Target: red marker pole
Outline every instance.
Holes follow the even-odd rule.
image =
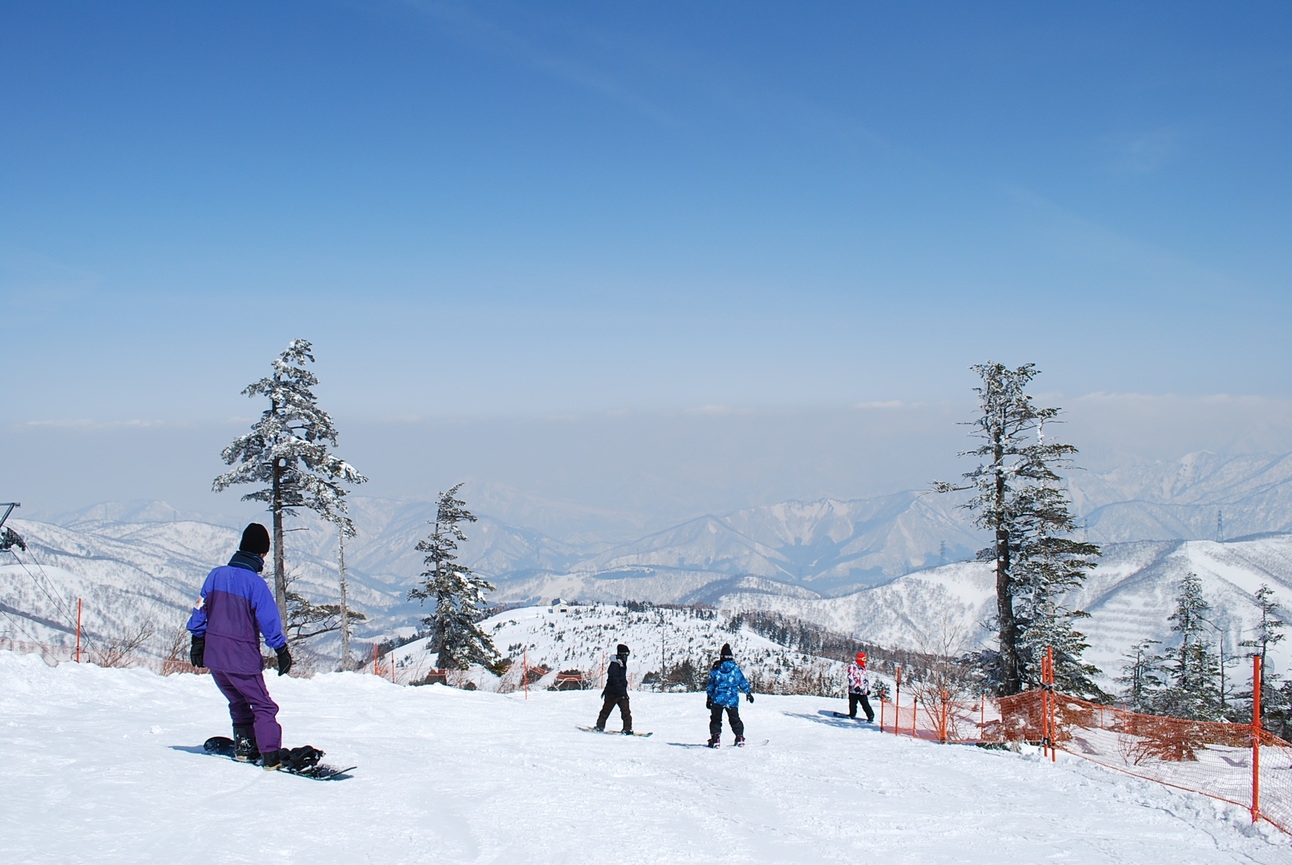
[[[1260,794],[1260,752],[1262,732],[1261,711],[1261,658],[1256,654],[1253,658],[1252,754],[1252,780],[1251,809],[1252,823],[1258,822],[1260,816],[1259,798]]]
[[[895,711],[894,734],[900,734],[900,696],[901,674],[901,668],[900,665],[896,667],[895,682]]]

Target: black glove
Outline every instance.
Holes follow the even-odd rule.
[[[706,701],[706,709],[712,710],[713,706],[712,698],[707,696]]]
[[[747,702],[752,704],[754,701],[754,697],[752,692],[746,693],[746,698]]]
[[[199,668],[204,667],[204,658],[205,636],[193,636],[190,652],[190,660],[192,665]]]
[[[278,665],[277,670],[279,676],[287,674],[292,665],[292,659],[286,645],[276,650]]]

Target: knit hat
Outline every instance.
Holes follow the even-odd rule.
[[[620,656],[628,656],[630,653],[628,646],[624,644],[618,644],[617,647],[616,654]]]
[[[858,652],[856,655],[856,663],[860,666],[866,665],[867,661],[867,656],[865,652]]]
[[[245,529],[242,535],[239,550],[264,557],[270,550],[271,546],[270,537],[265,527],[258,523],[251,523]]]
[[[720,652],[720,657],[724,660],[733,658],[733,653],[729,643],[724,643]]]

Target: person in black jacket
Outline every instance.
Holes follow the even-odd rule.
[[[605,724],[614,706],[618,705],[621,715],[624,735],[632,735],[632,720],[629,703],[626,666],[630,652],[626,645],[618,644],[615,657],[611,660],[607,672],[607,681],[602,693],[603,705],[595,725],[595,730],[604,732]]]

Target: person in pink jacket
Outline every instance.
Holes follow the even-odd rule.
[[[863,652],[858,652],[853,663],[848,666],[846,671],[848,688],[849,710],[849,717],[856,719],[858,703],[862,707],[868,723],[873,722],[874,714],[868,700],[871,687],[871,679],[867,667],[867,655]]]

